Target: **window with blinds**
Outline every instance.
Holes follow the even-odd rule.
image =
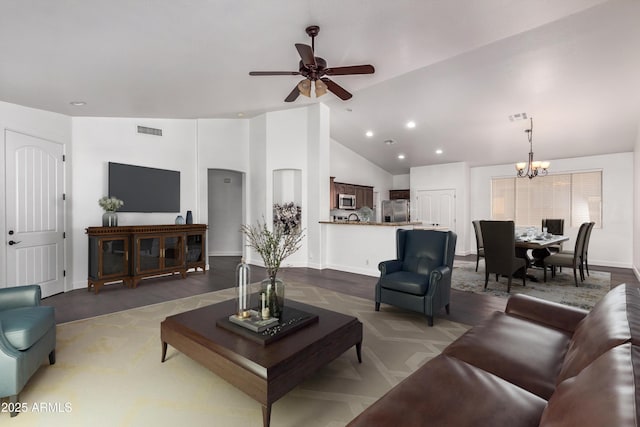
[[[565,224],[571,224],[571,227],[578,227],[584,222],[594,221],[597,228],[602,228],[602,171],[589,172],[550,175],[533,179],[503,178],[492,179],[492,201],[491,205],[492,219],[497,220],[514,220],[517,226],[530,226],[539,227],[543,218],[565,218]]]

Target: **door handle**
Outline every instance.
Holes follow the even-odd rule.
[[[15,241],[11,240],[7,243],[10,245],[14,245],[19,243],[22,241]]]

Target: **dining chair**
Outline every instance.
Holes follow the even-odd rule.
[[[593,227],[594,229],[595,222],[590,222],[590,225],[587,231],[587,233],[585,239],[583,250],[583,259],[584,269],[585,269],[588,276],[590,276],[589,272],[588,259],[588,251],[591,234]]]
[[[472,223],[474,228],[476,240],[477,254],[476,267],[475,271],[478,271],[480,257],[484,258],[484,246],[480,224],[480,220],[473,220]]]
[[[515,226],[513,221],[495,221],[481,220],[480,225],[483,238],[485,263],[485,283],[484,288],[487,289],[489,274],[496,274],[496,282],[501,274],[508,278],[507,291],[509,294],[513,277],[515,272],[522,270],[523,286],[526,286],[526,269],[527,265],[525,259],[515,256]]]
[[[579,272],[581,281],[584,281],[584,268],[583,264],[584,256],[584,247],[587,233],[591,223],[585,222],[580,226],[576,240],[574,251],[565,251],[551,255],[543,259],[544,279],[546,283],[547,275],[547,267],[550,266],[552,273],[552,277],[554,277],[556,267],[572,267],[573,269],[575,285],[578,286],[578,277],[577,273]]]
[[[546,227],[548,233],[555,235],[564,235],[564,219],[542,219],[542,231]],[[557,253],[562,251],[562,243],[548,247],[548,250],[552,253]]]

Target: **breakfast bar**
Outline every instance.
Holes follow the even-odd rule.
[[[324,243],[323,264],[325,268],[372,276],[379,276],[378,267],[379,262],[390,259],[396,259],[396,230],[401,229],[412,229],[418,226],[422,226],[422,222],[369,222],[347,221],[319,221],[322,226],[322,236]]]

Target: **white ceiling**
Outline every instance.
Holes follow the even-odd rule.
[[[301,96],[292,104],[282,102],[301,77],[297,76],[250,77],[247,72],[255,70],[296,71],[299,58],[293,43],[311,43],[303,29],[315,23],[321,27],[315,51],[333,67],[373,63],[377,73],[363,76],[339,76],[332,78],[355,96],[345,103],[330,93],[319,99],[331,108],[331,137],[392,173],[408,173],[408,167],[462,161],[474,166],[525,161],[529,147],[524,132],[529,121],[509,122],[508,115],[524,112],[534,117],[534,148],[536,160],[633,151],[640,120],[640,2],[636,0],[392,0],[266,0],[0,0],[0,100],[74,116],[190,118],[250,117],[264,112],[303,106],[318,100]],[[72,107],[70,101],[87,101],[84,107]],[[410,130],[403,125],[410,119],[418,125]],[[365,130],[373,130],[374,138],[364,137]],[[385,139],[394,139],[397,144],[385,146]],[[440,157],[433,152],[437,147],[445,151]],[[395,156],[402,152],[408,157],[401,161]]]

